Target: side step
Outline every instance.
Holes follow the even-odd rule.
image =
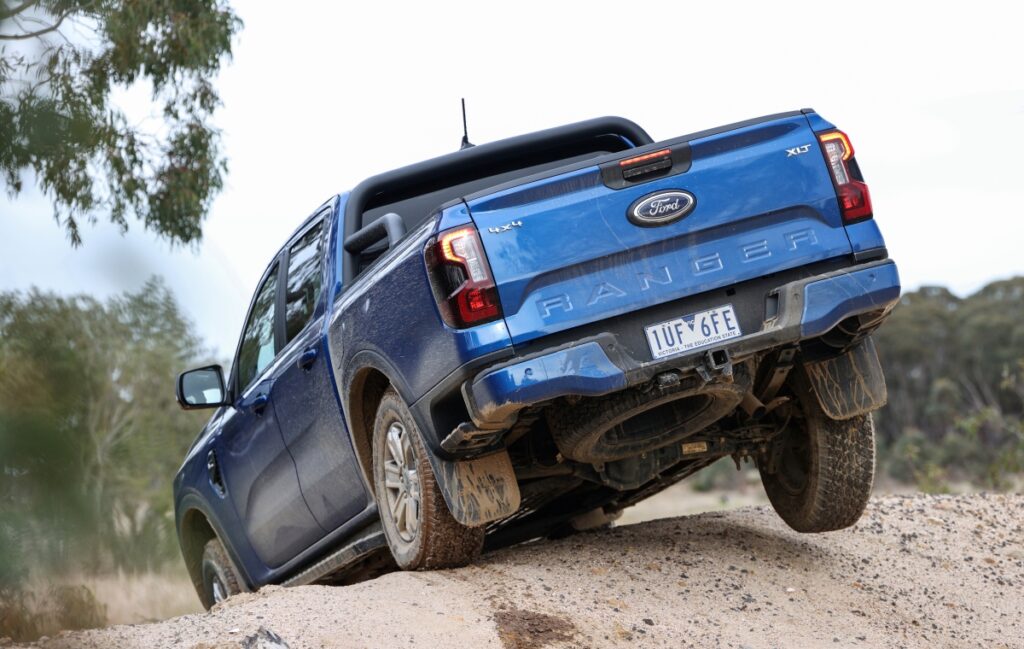
[[[300,573],[283,582],[282,585],[289,587],[311,584],[327,576],[352,566],[371,555],[380,548],[385,548],[387,544],[379,520],[367,526],[348,543]]]

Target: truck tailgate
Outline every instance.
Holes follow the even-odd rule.
[[[600,167],[592,166],[510,188],[467,201],[490,262],[508,328],[515,344],[615,315],[851,252],[837,203],[835,190],[815,137],[804,115],[796,114],[690,140],[686,138],[660,143],[653,148],[689,149],[690,167],[684,172],[620,188],[604,184]],[[662,225],[643,227],[627,219],[627,212],[648,195],[680,189],[694,196],[694,207],[684,218]]]

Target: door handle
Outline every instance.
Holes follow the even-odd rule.
[[[262,415],[269,402],[269,399],[266,394],[258,394],[253,400],[251,406],[252,410],[258,415]]]
[[[309,370],[312,365],[314,364],[318,356],[318,351],[316,347],[307,347],[302,353],[297,362],[298,367],[304,370]]]

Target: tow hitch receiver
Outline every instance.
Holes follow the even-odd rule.
[[[697,373],[706,384],[718,377],[720,381],[731,382],[733,374],[733,369],[730,355],[727,349],[706,351],[700,364],[696,368]]]

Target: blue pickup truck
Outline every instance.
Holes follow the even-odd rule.
[[[177,381],[179,404],[216,411],[188,453],[174,483],[177,528],[185,561],[204,606],[264,584],[345,583],[392,569],[428,569],[464,565],[484,550],[609,524],[624,509],[726,457],[756,464],[772,506],[793,529],[821,533],[855,524],[866,505],[874,476],[874,433],[870,413],[886,402],[885,384],[871,336],[899,298],[900,282],[873,215],[871,200],[847,136],[810,109],[759,118],[659,142],[630,120],[601,118],[484,144],[369,178],[314,210],[272,259],[256,288],[228,377],[218,365],[184,372]]]

